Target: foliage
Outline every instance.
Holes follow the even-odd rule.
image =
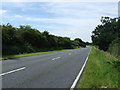
[[[119,20],[120,19],[116,18],[102,17],[101,22],[103,23],[100,25],[98,25],[92,33],[92,37],[91,35],[92,39],[94,45],[98,45],[99,47],[99,49],[106,51],[108,50],[109,46],[112,42],[114,40],[117,38],[118,38],[118,36],[120,33],[119,34],[120,26]]]
[[[78,84],[77,88],[91,88],[96,90],[98,88],[107,88],[105,89],[109,88],[107,89],[111,88],[115,88],[117,89],[119,85],[119,76],[118,76],[120,73],[120,71],[119,73],[120,69],[119,70],[118,72],[116,68],[119,68],[114,66],[118,66],[118,63],[116,63],[117,59],[115,58],[107,52],[105,52],[96,48],[93,47],[90,54],[87,65],[83,73],[82,77],[80,81],[80,84]],[[112,63],[114,62],[115,64]]]
[[[45,51],[52,49],[50,50],[57,49],[71,49],[77,47],[85,47],[85,43],[80,39],[78,38],[74,40],[70,40],[70,38],[66,37],[62,37],[49,34],[49,32],[48,31],[40,32],[39,30],[31,28],[31,26],[27,25],[23,26],[25,25],[20,25],[19,28],[14,27],[8,23],[7,25],[0,25],[0,26],[2,30],[2,54],[5,55],[18,54],[27,53],[43,51],[47,50]]]
[[[92,43],[88,42],[86,42],[86,45],[92,45]]]
[[[77,38],[74,40],[80,42],[78,44],[83,47],[86,47],[86,43],[81,40],[80,38]]]
[[[101,21],[102,23],[102,24],[97,26],[96,29],[91,33],[93,34],[92,37],[93,44],[98,46],[99,48],[100,49],[106,51],[107,51],[112,55],[116,57],[117,59],[118,60],[114,61],[108,63],[112,63],[113,67],[115,67],[117,71],[118,70],[120,73],[120,17],[118,18],[112,18],[106,17],[102,17]]]
[[[112,41],[113,42],[109,45],[109,49],[108,50],[110,53],[111,54],[116,57],[120,59],[120,55],[119,57],[120,53],[120,38],[116,38],[116,39]]]

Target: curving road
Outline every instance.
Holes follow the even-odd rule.
[[[86,59],[87,58],[90,51],[91,47],[87,47],[85,48],[77,49],[66,51],[54,53],[41,55],[28,57],[14,59],[8,60],[2,62],[2,74],[0,74],[0,77],[2,77],[2,87],[5,88],[70,88],[78,74],[84,63]]]

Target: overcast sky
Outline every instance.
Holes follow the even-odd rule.
[[[0,10],[0,14],[2,14],[2,23],[4,24],[9,23],[17,27],[20,25],[25,25],[27,24],[33,27],[34,28],[38,29],[41,31],[47,30],[48,31],[52,34],[60,36],[66,36],[71,38],[72,39],[76,38],[77,37],[81,38],[82,40],[91,42],[91,37],[92,33],[91,33],[100,22],[101,16],[117,17],[118,15],[118,2],[4,2],[2,3],[2,7]]]

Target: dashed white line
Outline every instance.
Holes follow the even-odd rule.
[[[71,53],[67,54],[70,55],[71,55]]]
[[[57,57],[55,58],[51,59],[54,60],[61,58],[62,57]]]
[[[24,67],[17,69],[4,73],[0,74],[0,76],[2,76],[8,74],[19,71],[25,69],[27,67]]]

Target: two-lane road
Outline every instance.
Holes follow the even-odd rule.
[[[2,74],[0,74],[0,77],[2,77],[2,87],[5,88],[70,88],[78,74],[82,67],[86,59],[87,58],[90,51],[91,47],[87,47],[85,48],[77,49],[66,51],[54,53],[41,55],[28,57],[14,59],[8,60],[2,62]]]

